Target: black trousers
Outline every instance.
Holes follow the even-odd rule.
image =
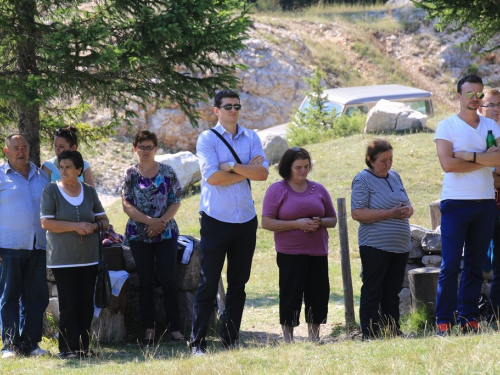
[[[378,335],[382,326],[387,326],[391,329],[392,333],[399,334],[399,294],[401,290],[404,279],[404,275],[409,253],[394,253],[385,251],[369,246],[360,246],[360,254],[362,263],[363,283],[361,290],[360,307],[360,323],[364,338]]]
[[[305,319],[307,323],[314,324],[319,324],[326,323],[328,310],[329,295],[330,291],[328,273],[328,263],[327,256],[293,255],[285,254],[277,252],[277,263],[279,268],[280,324],[295,327],[299,325],[300,321],[300,315],[303,298],[305,306]]]
[[[193,311],[193,322],[190,346],[206,348],[205,337],[210,316],[214,308],[214,301],[216,297],[221,272],[227,254],[227,284],[225,308],[222,318],[221,337],[223,343],[229,345],[238,340],[244,306],[246,298],[245,285],[249,279],[252,261],[256,243],[256,234],[258,222],[256,217],[246,223],[238,224],[221,222],[203,213],[201,220],[201,273]]]
[[[140,241],[130,241],[130,248],[136,264],[139,281],[139,301],[141,318],[141,322],[144,329],[151,329],[155,327],[155,301],[154,290],[159,279],[163,294],[163,301],[166,318],[167,328],[172,332],[180,330],[179,319],[179,297],[177,284],[175,276],[177,257],[177,240],[172,238],[155,243],[148,243]],[[155,262],[157,271],[155,273]]]
[[[84,350],[85,351],[89,349],[90,339],[90,330],[93,317],[94,307],[94,293],[97,274],[97,265],[91,265],[91,266],[52,268],[57,285],[60,315],[59,330],[59,351],[64,352]]]

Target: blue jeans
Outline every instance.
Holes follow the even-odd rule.
[[[488,319],[500,320],[500,210],[496,219],[494,232],[493,237],[494,246],[493,249],[493,260],[492,264],[493,268],[493,276],[490,289],[490,300],[488,306]]]
[[[238,340],[243,311],[246,298],[245,285],[249,280],[252,261],[256,243],[257,217],[245,223],[240,224],[221,222],[203,213],[201,220],[201,266],[200,279],[193,309],[193,319],[190,346],[206,348],[205,338],[210,317],[214,309],[214,302],[217,293],[218,285],[225,259],[227,254],[227,284],[225,308],[222,317],[221,338],[224,345],[231,345]]]
[[[0,255],[2,259],[2,265],[0,269],[0,290],[3,290],[0,301],[1,334],[3,345],[3,350],[16,350],[28,353],[37,348],[42,338],[42,329],[44,313],[48,305],[49,296],[47,284],[46,269],[46,250],[28,250],[0,249]]]
[[[436,318],[438,323],[454,324],[454,311],[458,310],[458,323],[462,325],[470,321],[479,319],[478,301],[483,281],[482,269],[485,261],[487,252],[493,233],[497,209],[495,200],[443,200],[440,205],[441,215],[442,262],[438,282],[436,305]],[[463,267],[460,282],[460,288],[458,288],[458,275],[460,271],[460,265],[463,253]]]

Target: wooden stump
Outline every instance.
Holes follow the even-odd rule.
[[[183,235],[187,238],[193,242],[193,250],[190,263],[186,265],[178,263],[176,267],[176,278],[179,291],[191,291],[197,289],[200,277],[201,260],[201,256],[200,241],[192,236]]]
[[[110,305],[106,308],[101,310],[98,318],[94,318],[91,325],[92,337],[98,341],[104,343],[116,343],[125,341],[126,339],[125,312],[127,304],[127,281],[123,286],[118,297],[112,295]]]
[[[337,198],[337,210],[340,245],[341,264],[343,284],[344,294],[345,313],[346,329],[349,330],[351,326],[356,325],[354,307],[353,289],[352,282],[351,269],[349,251],[348,229],[347,225],[346,210],[345,198]]]
[[[440,204],[441,200],[439,199],[430,203],[429,208],[430,212],[431,224],[431,229],[434,230],[440,225],[441,219]]]
[[[429,317],[435,316],[435,305],[437,290],[438,278],[440,269],[435,267],[424,267],[413,269],[408,272],[412,305],[412,311],[416,312],[419,308],[424,307],[426,310]]]

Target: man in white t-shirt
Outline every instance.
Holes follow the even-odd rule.
[[[436,306],[437,334],[442,335],[449,333],[452,325],[456,322],[461,325],[463,332],[477,332],[479,328],[479,318],[478,301],[483,281],[482,269],[493,232],[495,219],[497,211],[493,184],[492,167],[500,167],[500,148],[494,147],[487,150],[486,138],[490,129],[500,145],[500,129],[495,121],[478,115],[477,110],[484,95],[482,79],[475,75],[469,75],[460,79],[457,85],[457,98],[460,104],[459,113],[444,120],[439,123],[434,138],[440,163],[444,172],[440,209],[442,214],[441,223],[442,261],[438,284]],[[463,254],[463,269],[461,273],[460,288],[458,288],[457,281]],[[458,317],[453,315],[458,309]]]

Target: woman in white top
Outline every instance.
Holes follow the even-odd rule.
[[[83,164],[83,159],[78,151],[63,151],[58,158],[61,175],[61,180],[48,184],[44,189],[41,199],[41,222],[42,228],[47,230],[47,267],[51,269],[56,280],[58,292],[60,317],[59,326],[60,331],[59,342],[60,356],[64,358],[75,358],[83,356],[95,355],[90,349],[90,328],[93,315],[94,305],[93,301],[97,272],[99,241],[98,230],[99,232],[98,220],[102,223],[103,230],[107,228],[109,221],[94,188],[88,184],[80,182],[77,178],[82,174]]]

